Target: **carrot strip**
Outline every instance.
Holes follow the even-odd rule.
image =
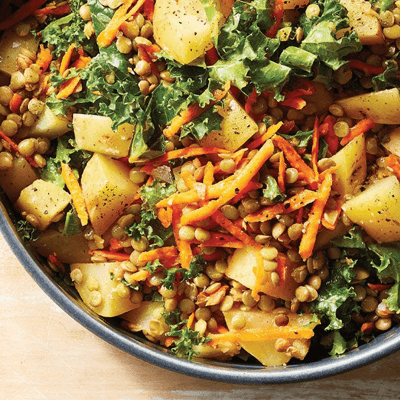
[[[224,154],[229,153],[227,150],[215,147],[187,147],[182,149],[172,150],[168,152],[163,155],[151,160],[149,163],[150,165],[154,165],[154,163],[159,163],[169,161],[175,159],[182,158],[186,158],[204,155],[213,154],[217,154],[221,153]]]
[[[19,111],[19,109],[24,98],[17,93],[14,93],[10,102],[9,106],[10,110],[14,113],[18,113]]]
[[[393,172],[399,181],[400,181],[400,162],[399,157],[393,154],[390,154],[385,160],[387,166],[391,168],[393,171]]]
[[[147,20],[151,21],[151,22],[153,21],[154,11],[154,0],[146,0],[144,4],[143,5],[143,12],[146,16]]]
[[[214,180],[214,168],[213,164],[209,161],[206,165],[204,169],[204,173],[203,182],[205,185],[210,186],[213,184]]]
[[[195,315],[195,314],[193,311],[188,318],[186,325],[188,329],[191,329],[191,327],[194,321]]]
[[[193,257],[193,254],[189,242],[184,241],[180,239],[179,234],[179,230],[181,226],[179,221],[181,220],[181,206],[176,206],[172,208],[173,213],[172,216],[172,226],[175,239],[179,253],[180,257],[180,261],[183,268],[189,269],[189,264]]]
[[[245,104],[245,111],[248,115],[249,114],[251,113],[253,104],[257,101],[257,93],[255,88],[254,86],[251,93],[248,97]]]
[[[283,134],[288,134],[293,129],[295,125],[295,121],[293,120],[285,120],[283,123],[282,128],[281,126],[280,133]]]
[[[217,200],[210,201],[209,203],[202,207],[186,214],[182,216],[182,224],[187,225],[200,221],[212,215],[223,205],[230,201],[233,197],[239,193],[247,186],[254,176],[260,169],[273,153],[274,147],[271,141],[269,140],[262,146],[255,156],[251,159],[247,165],[239,170],[235,179],[227,185],[226,189]]]
[[[100,256],[105,258],[109,260],[120,261],[126,261],[130,259],[130,255],[126,253],[120,253],[111,251],[99,250],[89,250],[89,254],[93,256]]]
[[[318,168],[318,164],[319,144],[319,125],[318,116],[315,117],[313,136],[312,137],[311,161],[314,172],[316,179],[318,179],[318,173],[319,175]]]
[[[121,244],[121,242],[120,240],[115,238],[111,238],[110,241],[110,245],[109,247],[110,251],[115,251],[122,250],[124,248]]]
[[[316,238],[323,213],[325,206],[330,194],[333,180],[331,173],[325,177],[325,178],[320,187],[319,192],[319,196],[315,201],[313,205],[309,214],[308,222],[305,227],[306,230],[301,239],[299,247],[299,253],[303,260],[305,260],[311,256],[313,251]]]
[[[229,202],[232,204],[234,204],[243,199],[249,191],[260,189],[262,186],[262,184],[258,182],[252,181],[249,182],[249,183],[239,194],[232,198],[233,199]]]
[[[207,66],[211,66],[215,64],[219,59],[219,55],[214,45],[213,47],[206,51],[205,58],[206,64]]]
[[[320,135],[323,136],[328,146],[329,153],[330,152],[333,156],[337,152],[339,145],[339,140],[338,136],[334,133],[333,127],[335,123],[335,119],[331,116],[327,116],[324,120],[320,127]]]
[[[76,177],[69,165],[61,162],[61,169],[62,177],[67,187],[70,192],[74,206],[77,212],[77,214],[81,222],[82,226],[87,225],[88,221],[88,214],[87,212],[84,198],[82,194],[82,190]]]
[[[60,87],[60,89],[56,97],[59,99],[64,99],[68,97],[75,92],[76,89],[81,81],[81,77],[74,77],[63,83]]]
[[[128,12],[129,8],[131,7],[135,0],[125,0],[124,4],[118,8],[104,30],[99,34],[97,38],[97,42],[100,47],[108,47],[113,41],[116,37],[122,23],[129,19],[133,15],[137,13],[140,8],[147,0],[138,0],[134,7]]]
[[[296,223],[301,223],[303,222],[304,208],[300,208],[297,213],[296,219]]]
[[[64,4],[60,6],[50,6],[40,9],[36,10],[33,14],[35,16],[41,16],[48,15],[61,16],[69,14],[71,12],[71,8],[69,4]]]
[[[276,35],[279,29],[280,24],[283,16],[284,10],[284,1],[282,0],[276,0],[274,6],[272,14],[272,20],[275,20],[274,24],[270,27],[265,36],[269,37],[270,38],[275,38]]]
[[[304,177],[308,184],[314,189],[316,188],[316,183],[315,174],[313,170],[305,163],[297,152],[294,148],[289,142],[279,135],[275,135],[272,139],[275,145],[279,147],[283,151],[286,158],[291,165],[295,168],[304,173]]]
[[[172,221],[172,209],[169,207],[165,207],[167,208],[162,208],[158,209],[157,216],[164,228],[168,228],[171,225]]]
[[[64,55],[61,61],[59,72],[62,77],[68,68],[70,63],[73,52],[75,48],[75,43],[72,43],[67,50]]]
[[[297,98],[303,96],[308,96],[314,94],[316,90],[312,82],[305,78],[297,80],[295,84],[297,88],[288,93],[284,93],[286,99],[287,98]]]
[[[13,26],[27,17],[33,13],[44,4],[49,0],[30,0],[18,8],[19,9],[5,20],[0,22],[0,30],[4,30],[9,28]]]
[[[278,181],[277,179],[278,186],[281,192],[284,194],[286,193],[285,182],[285,178],[286,166],[283,152],[280,153],[279,161],[278,176]]]
[[[270,126],[264,134],[258,138],[249,143],[246,147],[249,151],[254,149],[258,147],[264,143],[269,139],[275,135],[277,131],[281,128],[283,124],[282,122],[278,122],[278,123],[271,126]]]
[[[168,246],[170,247],[163,247],[148,251],[144,252],[143,252],[139,255],[138,262],[147,262],[145,263],[159,259],[170,258],[175,258],[179,255],[178,254],[176,247],[172,246]]]
[[[138,45],[139,53],[139,57],[148,63],[150,66],[152,74],[158,77],[160,77],[160,73],[157,68],[147,51],[145,47],[141,45]]]
[[[86,57],[81,55],[71,66],[73,68],[79,69],[80,68],[84,68],[90,64],[91,58],[92,57]]]
[[[267,221],[281,214],[286,214],[296,210],[300,209],[309,204],[315,201],[319,197],[318,193],[310,190],[305,189],[305,190],[295,195],[281,203],[265,208],[262,210],[252,214],[249,214],[243,219],[247,222],[260,222]]]
[[[309,339],[315,335],[312,329],[307,327],[291,326],[288,325],[283,327],[270,326],[270,327],[241,330],[231,330],[225,333],[213,334],[209,334],[208,337],[211,338],[209,345],[214,345],[219,343],[228,342],[240,343],[241,342],[259,342],[269,340],[273,340],[281,338],[290,339]]]
[[[153,45],[145,46],[143,47],[147,50],[145,51],[151,56],[149,57],[156,58],[155,53],[157,53],[161,51],[161,48],[156,44],[151,44]]]
[[[394,285],[392,284],[375,284],[369,283],[366,285],[368,285],[370,289],[375,290],[381,291],[389,289]]]
[[[183,180],[188,188],[192,189],[197,182],[196,180],[190,171],[186,169],[183,169],[180,174],[180,176]]]
[[[260,297],[259,293],[264,282],[266,274],[264,268],[264,261],[262,256],[260,252],[255,252],[256,261],[256,265],[257,266],[253,267],[253,272],[255,276],[256,277],[254,286],[252,290],[251,294],[254,300],[259,301]]]
[[[12,150],[16,153],[20,154],[18,149],[18,145],[9,137],[3,132],[0,129],[0,138],[6,141],[10,146]],[[28,156],[23,156],[29,163],[29,164],[35,168],[36,168],[40,167],[38,165],[32,157]]]
[[[376,75],[380,74],[384,72],[385,68],[376,66],[370,65],[359,60],[349,60],[349,64],[348,62],[349,67],[363,71],[367,76],[372,75]]]
[[[356,137],[364,133],[373,128],[376,124],[375,122],[367,118],[364,119],[359,121],[350,131],[347,136],[344,137],[340,142],[341,145],[344,146]]]
[[[151,274],[149,271],[145,270],[142,269],[137,272],[132,274],[130,278],[136,281],[145,281]]]
[[[251,237],[238,227],[230,220],[223,215],[221,211],[218,210],[210,217],[214,220],[222,227],[239,240],[245,244],[253,247],[258,250],[261,250],[262,246],[254,241]]]
[[[37,57],[36,63],[40,68],[42,73],[46,71],[50,64],[52,60],[52,57],[50,49],[46,48],[45,49],[42,43],[40,46],[40,50]]]
[[[303,109],[307,104],[305,100],[303,98],[299,97],[290,97],[280,102],[281,105],[286,106],[299,110]]]

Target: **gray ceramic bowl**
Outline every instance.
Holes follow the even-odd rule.
[[[339,358],[326,358],[321,360],[275,368],[229,362],[223,363],[208,360],[190,361],[180,359],[172,355],[162,347],[148,341],[139,335],[133,334],[122,330],[114,320],[105,319],[98,316],[85,306],[73,288],[54,274],[38,256],[25,247],[13,225],[13,213],[6,199],[2,200],[0,218],[0,230],[21,263],[36,282],[61,308],[77,321],[92,332],[111,344],[132,355],[161,367],[184,374],[206,379],[233,383],[254,384],[289,383],[319,379],[352,370],[373,362],[400,350],[400,326],[395,327],[378,337],[370,343],[356,349]]]

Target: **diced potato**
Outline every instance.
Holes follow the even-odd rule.
[[[363,45],[383,45],[385,42],[385,38],[382,31],[381,25],[378,20],[377,14],[371,11],[371,4],[369,1],[361,0],[340,0],[340,3],[347,9],[350,26],[358,35],[359,39]]]
[[[252,246],[246,246],[241,249],[237,249],[229,261],[226,276],[231,279],[233,279],[250,289],[254,288],[256,281],[256,276],[252,269],[257,266],[256,251]],[[292,263],[287,257],[284,270],[276,270],[280,277],[280,284],[276,286],[272,283],[271,276],[271,272],[265,272],[265,278],[264,283],[261,287],[260,291],[274,297],[286,300],[291,300],[294,296],[296,288],[300,285],[293,279],[291,274],[294,268]]]
[[[348,98],[337,100],[336,104],[340,105],[344,110],[347,116],[354,119],[362,119],[367,117],[377,123],[391,125],[400,124],[400,99],[399,90],[396,88],[359,95]]]
[[[256,123],[245,111],[241,105],[232,95],[228,93],[225,98],[225,107],[218,112],[224,118],[221,124],[221,131],[213,131],[199,141],[201,146],[211,147],[215,146],[221,148],[234,152],[258,131],[258,127]]]
[[[259,360],[264,366],[276,366],[286,364],[292,357],[291,353],[282,352],[278,352],[275,348],[276,339],[250,342],[248,341],[239,341],[239,344],[249,353]],[[226,323],[229,329],[234,329],[232,321],[234,317],[240,316],[247,322],[243,329],[244,333],[246,329],[260,329],[275,326],[274,319],[277,315],[272,312],[267,312],[254,308],[248,311],[241,311],[239,307],[235,306],[230,310],[223,313],[225,317]],[[299,349],[293,355],[298,358],[303,359],[307,353],[310,345],[310,339],[290,339],[291,345]],[[310,324],[311,316],[308,314],[299,315],[294,313],[288,313],[289,321],[288,326],[304,326]],[[316,324],[314,323],[310,325],[313,329]]]
[[[365,140],[364,135],[360,135],[354,139],[333,156],[331,158],[339,167],[335,172],[335,179],[333,185],[333,189],[342,195],[350,194],[354,193],[357,187],[365,181],[367,170]]]
[[[53,221],[69,204],[71,200],[71,196],[65,191],[53,183],[37,179],[30,185],[21,191],[21,193],[15,205],[16,209],[21,213],[31,214],[35,216],[38,222],[38,230],[45,230]]]
[[[95,231],[99,235],[103,234],[110,226],[123,212],[126,207],[132,203],[139,187],[129,179],[129,167],[121,162],[97,153],[95,153],[86,166],[83,172],[81,180],[82,191],[87,207],[90,220]]]
[[[32,183],[38,178],[36,172],[26,160],[22,157],[13,157],[13,164],[11,169],[4,170],[0,170],[0,185],[3,189],[7,195],[11,202],[15,202],[18,198],[22,189],[28,186]]]
[[[31,34],[24,36],[19,36],[14,32],[13,28],[9,28],[11,29],[6,30],[2,36],[0,42],[0,71],[10,75],[18,70],[17,57],[20,53],[23,48],[29,51],[35,55],[38,47],[38,43],[34,36]]]
[[[192,348],[198,353],[196,357],[208,359],[212,359],[220,361],[227,361],[231,359],[235,355],[239,354],[241,347],[240,345],[232,342],[227,342],[223,343],[219,343],[214,346],[211,346],[207,344],[197,345]]]
[[[23,127],[19,130],[18,135],[22,137],[28,135],[32,137],[46,137],[51,140],[62,135],[71,130],[69,120],[65,117],[61,115],[54,115],[49,107],[45,106],[44,110],[33,125],[30,127]]]
[[[95,152],[117,158],[126,157],[128,154],[135,127],[134,125],[126,123],[119,126],[116,132],[111,129],[112,123],[111,118],[96,115],[74,114],[73,117],[73,124],[75,137],[78,147],[84,150]]]
[[[367,233],[374,239],[380,243],[396,241],[400,240],[400,184],[395,176],[391,176],[375,182],[359,194],[345,203],[342,208],[350,220],[364,228]]]
[[[389,151],[394,154],[400,157],[400,128],[396,128],[387,135],[386,134],[385,140],[382,141],[382,145]]]
[[[162,344],[165,337],[165,333],[169,331],[169,327],[165,322],[162,313],[165,312],[164,303],[160,302],[143,301],[137,308],[122,315],[120,317],[128,322],[127,326],[131,331],[136,332],[142,331],[146,336],[149,335],[154,338],[161,341]]]
[[[204,55],[207,50],[213,46],[212,38],[218,34],[219,26],[226,18],[232,8],[233,0],[210,0],[210,4],[214,3],[218,11],[213,21],[209,21],[205,12],[204,5],[201,0],[157,0],[155,6],[153,24],[155,41],[164,51],[177,61],[183,64],[187,64]]]
[[[71,264],[71,277],[74,282],[76,288],[85,304],[99,315],[105,317],[112,317],[120,315],[139,306],[130,301],[130,297],[122,297],[118,294],[117,287],[120,282],[116,280],[111,280],[110,273],[121,263],[81,263]]]
[[[47,257],[51,254],[55,254],[59,261],[70,264],[73,263],[85,263],[91,261],[91,256],[89,253],[89,249],[88,240],[85,238],[83,233],[70,236],[65,236],[60,232],[52,229],[48,229],[40,235],[35,241],[30,242],[30,245],[40,254],[45,257]]]

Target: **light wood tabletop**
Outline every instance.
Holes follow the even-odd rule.
[[[217,398],[223,400],[262,400],[327,399],[331,400],[364,399],[400,399],[400,352],[361,369],[333,377],[305,383],[278,385],[251,386],[219,383],[185,376],[149,364],[119,350],[94,335],[74,320],[55,304],[39,287],[23,268],[4,239],[0,237],[1,266],[0,271],[0,400],[67,400],[162,400],[167,399],[182,400],[209,400]]]

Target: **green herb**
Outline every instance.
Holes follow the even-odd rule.
[[[163,264],[159,261],[161,260],[157,259],[153,261],[149,261],[143,268],[145,270],[146,270],[152,274],[156,273],[158,269],[163,267]]]
[[[318,58],[316,55],[294,46],[290,46],[283,50],[279,58],[279,63],[296,70],[298,75],[308,76],[312,72],[312,68],[315,62]],[[300,71],[306,72],[301,75]]]
[[[312,138],[314,131],[315,130],[307,131],[303,131],[299,130],[293,135],[288,135],[282,134],[281,136],[288,140],[290,140],[294,138],[295,138],[300,141],[299,142],[295,147],[302,148],[307,146],[309,142]]]
[[[387,61],[387,66],[383,73],[377,75],[372,78],[372,83],[374,92],[397,87],[400,87],[400,83],[398,66],[396,61],[392,60]]]
[[[130,282],[128,282],[123,278],[121,281],[121,283],[133,290],[138,291],[140,291],[142,289],[141,285],[133,285],[128,283]]]
[[[76,211],[74,207],[73,209],[67,212],[64,227],[62,234],[65,236],[71,236],[77,234],[79,234],[82,230],[80,220]]]
[[[269,199],[274,202],[282,202],[284,201],[286,197],[281,191],[278,186],[277,182],[272,176],[268,175],[266,179],[266,187],[263,191],[263,197]]]
[[[16,228],[19,235],[23,241],[33,241],[37,240],[40,234],[38,230],[31,225],[28,221],[23,220],[19,220],[16,224]]]

